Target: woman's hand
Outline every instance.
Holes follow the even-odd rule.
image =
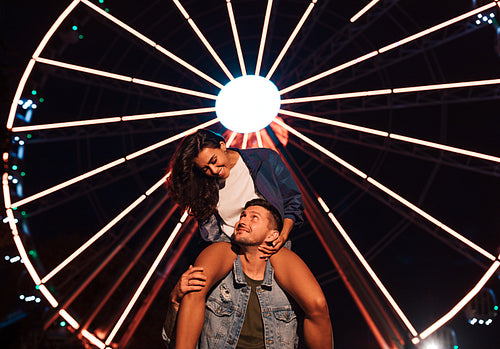
[[[280,234],[276,239],[271,242],[271,244],[264,244],[260,245],[258,249],[262,253],[260,257],[266,259],[270,257],[275,253],[279,251],[279,249],[283,246],[286,241]]]
[[[191,265],[187,271],[183,273],[181,277],[177,283],[174,287],[170,295],[170,299],[172,304],[177,311],[182,299],[186,293],[199,291],[205,286],[206,282],[206,277],[203,273],[203,267],[194,267]]]

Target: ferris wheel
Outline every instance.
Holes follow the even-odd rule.
[[[395,348],[410,344],[422,347],[428,337],[450,322],[499,272],[498,234],[483,230],[498,228],[495,213],[500,161],[494,119],[488,111],[498,106],[500,74],[481,53],[476,61],[463,49],[494,50],[480,46],[497,30],[497,0],[473,6],[467,1],[457,2],[454,8],[436,8],[427,0],[418,5],[391,0],[337,4],[330,1],[203,1],[130,1],[126,4],[102,0],[73,0],[60,14],[35,50],[18,85],[5,128],[11,136],[10,149],[2,155],[5,169],[2,178],[6,223],[35,288],[53,308],[45,323],[45,330],[60,317],[83,343],[100,348],[126,347],[196,233],[196,223],[171,200],[165,187],[168,162],[181,138],[203,127],[223,133],[230,147],[267,147],[277,149],[293,171],[306,199],[308,221],[297,237],[305,261],[323,258],[317,275],[324,288],[340,277],[344,281],[380,347]],[[430,316],[425,306],[411,301],[405,286],[427,288],[429,270],[435,272],[448,286],[439,298],[427,302],[439,310]],[[369,307],[380,302],[388,319],[376,319]],[[388,323],[395,333],[385,335],[378,323]],[[440,269],[443,254],[454,268]],[[454,284],[458,272],[468,286]],[[423,258],[425,262],[410,265],[410,258]]]

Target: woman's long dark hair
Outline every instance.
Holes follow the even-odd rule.
[[[204,222],[215,212],[218,200],[218,189],[216,179],[205,175],[195,166],[194,160],[203,148],[220,148],[220,142],[225,142],[225,139],[220,135],[211,131],[202,129],[193,134],[186,136],[178,147],[171,161],[170,166],[171,174],[167,182],[168,188],[173,199],[184,209],[189,209],[189,213],[196,217],[199,221]]]

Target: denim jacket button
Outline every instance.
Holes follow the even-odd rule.
[[[247,292],[247,288],[243,288],[242,291],[242,292],[246,293]]]
[[[234,340],[232,339],[230,339],[229,342],[229,344],[232,344],[230,345],[234,344]]]

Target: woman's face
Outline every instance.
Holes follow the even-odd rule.
[[[220,148],[203,148],[198,155],[194,160],[196,167],[200,169],[205,175],[221,179],[225,179],[229,176],[230,172],[229,163],[229,159],[226,150],[226,146],[224,142],[220,142]]]

